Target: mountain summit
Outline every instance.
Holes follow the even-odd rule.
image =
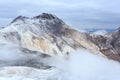
[[[18,16],[18,17],[14,19],[11,23],[13,23],[20,20],[24,22],[24,19],[28,19],[28,17],[22,16]]]
[[[42,14],[34,17],[34,18],[39,19],[48,19],[49,20],[57,18],[55,15],[50,14],[46,13],[42,13]]]

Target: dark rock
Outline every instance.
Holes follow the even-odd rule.
[[[41,13],[43,14],[33,17],[39,19],[39,18],[46,19],[50,19],[48,20],[54,19],[56,19],[54,18],[56,17],[51,14],[45,13]]]
[[[28,17],[22,16],[18,16],[18,17],[14,19],[11,23],[13,23],[17,21],[17,20],[21,20],[21,21],[25,22],[24,19],[30,19]]]

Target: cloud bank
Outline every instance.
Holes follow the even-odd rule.
[[[38,69],[39,68],[35,66],[37,65],[45,67],[40,69],[44,69],[47,65],[52,66],[57,70],[56,75],[53,75],[57,77],[56,80],[120,80],[120,75],[119,77],[120,71],[120,63],[113,61],[97,55],[95,55],[85,50],[78,50],[73,53],[70,54],[68,58],[64,58],[57,56],[45,59],[42,59],[39,55],[38,58],[36,54],[36,56],[29,54],[22,53],[17,47],[9,45],[5,45],[1,47],[0,48],[0,66],[18,66],[24,66],[33,67]],[[42,77],[42,76],[37,75],[37,76]],[[15,80],[11,78],[9,78],[12,80]],[[42,64],[44,63],[45,65]],[[5,61],[7,62],[4,62]],[[16,64],[17,62],[17,65]]]
[[[59,69],[61,72],[60,77],[61,75],[61,80],[119,80],[120,78],[119,73],[120,75],[120,63],[110,60],[107,59],[93,54],[87,51],[83,50],[79,50],[71,54],[69,59],[65,60],[61,58],[57,57],[56,56],[55,60],[51,61],[53,62],[52,65]]]

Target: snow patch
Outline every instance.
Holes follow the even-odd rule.
[[[94,32],[93,33],[93,34],[98,35],[103,35],[103,36],[108,32],[104,30],[99,30]]]

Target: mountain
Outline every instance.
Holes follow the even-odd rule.
[[[27,50],[36,51],[40,52],[41,53],[46,54],[50,56],[56,55],[56,54],[64,57],[68,57],[67,56],[70,52],[74,52],[77,49],[82,48],[88,50],[93,53],[96,54],[116,60],[120,61],[119,56],[120,53],[119,48],[119,28],[117,31],[104,35],[99,35],[87,33],[80,32],[72,28],[56,16],[51,14],[45,13],[42,14],[31,18],[23,16],[19,16],[12,21],[9,26],[5,27],[5,28],[0,30],[0,38],[9,43],[11,43]]]
[[[119,37],[120,33],[120,29],[119,28],[113,32],[107,34],[103,36],[104,35],[99,35],[95,36],[97,35],[92,35],[92,39],[93,43],[94,43],[99,47],[99,51],[101,52],[110,59],[111,59],[115,60],[120,61],[120,48],[119,43],[120,45],[119,40],[120,42],[120,35]]]
[[[46,80],[52,75],[58,74],[59,72],[56,71],[54,72],[54,68],[48,64],[49,60],[51,60],[51,57],[58,56],[59,56],[65,59],[68,59],[70,54],[75,51],[81,49],[86,50],[96,55],[98,55],[111,60],[115,60],[119,62],[120,62],[120,28],[113,32],[108,33],[104,32],[104,36],[103,34],[92,33],[86,32],[80,32],[72,28],[63,21],[60,19],[55,15],[46,13],[43,13],[39,15],[31,18],[23,16],[19,16],[12,21],[9,26],[0,29],[0,51],[1,55],[0,60],[0,67],[6,67],[2,69],[0,69],[0,75],[4,76],[3,73],[4,70],[8,72],[4,74],[9,74],[9,76],[16,74],[18,74],[20,70],[22,73],[18,75],[24,75],[24,76],[32,70],[36,74],[30,74],[29,78],[31,75],[42,74],[46,73],[46,75],[42,75],[44,76],[48,76],[44,79],[42,80]],[[38,79],[34,79],[37,80],[42,79],[39,77],[41,76],[37,76]],[[7,67],[9,66],[17,66],[15,67]],[[47,74],[50,74],[50,73],[54,73],[50,75],[50,76]],[[56,67],[55,70],[57,70]]]
[[[42,14],[37,16],[36,16],[32,18],[24,17],[25,16],[20,16],[13,20],[9,26],[1,30],[0,31],[2,39],[6,40],[7,42],[14,43],[14,44],[19,46],[23,48],[30,49],[28,50],[36,51],[51,55],[56,55],[54,54],[60,55],[65,57],[66,56],[71,52],[78,48],[84,48],[89,50],[93,52],[96,52],[97,50],[97,46],[90,42],[90,40],[86,38],[89,38],[88,34],[81,33],[76,30],[71,28],[65,23],[60,19],[54,15],[45,13]],[[91,47],[92,46],[94,47]]]

